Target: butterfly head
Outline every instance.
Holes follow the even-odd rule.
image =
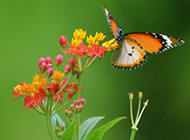
[[[123,30],[122,30],[119,28],[117,29],[116,40],[118,43],[123,41],[125,38]]]

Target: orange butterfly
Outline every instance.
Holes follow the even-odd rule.
[[[144,33],[136,32],[138,33],[129,33],[125,34],[122,29],[120,29],[113,18],[111,14],[106,8],[107,7],[103,6],[102,7],[106,15],[107,19],[117,43],[121,46],[115,50],[114,51],[111,61],[112,66],[118,69],[125,70],[131,70],[143,65],[147,60],[148,56],[147,58],[146,52],[154,54],[163,52],[169,49],[183,44],[184,42],[183,40],[169,36],[161,34],[151,33],[146,32]]]

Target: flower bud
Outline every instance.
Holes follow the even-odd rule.
[[[59,42],[62,47],[65,48],[67,44],[67,40],[64,36],[60,36]]]
[[[57,66],[61,65],[61,64],[63,61],[63,56],[61,55],[57,55],[55,59],[55,63]]]
[[[50,78],[52,76],[54,71],[53,72],[53,68],[50,67],[49,69],[48,67],[47,74]]]
[[[83,105],[84,103],[85,105],[85,101],[86,102],[84,98],[81,98],[79,101],[79,103]]]
[[[69,110],[68,109],[64,109],[66,110],[64,111],[67,116]]]
[[[79,100],[74,100],[74,104],[75,106],[79,104]]]
[[[80,108],[77,104],[74,109],[76,113],[78,113]]]
[[[45,72],[47,68],[46,63],[44,62],[42,63],[41,63],[40,67],[40,71],[43,72]]]
[[[64,132],[57,132],[57,136],[60,137],[62,137],[63,133]]]
[[[52,64],[52,61],[51,56],[50,58],[49,56],[45,58],[45,59],[46,64],[50,64],[48,63]]]
[[[66,128],[65,127],[64,125],[61,125],[61,129],[62,131]]]
[[[83,105],[79,105],[79,112],[83,111]]]
[[[74,110],[75,105],[73,104],[72,103],[69,107],[70,110]]]
[[[44,58],[40,58],[38,61],[38,65],[40,68],[40,66],[44,61],[45,63],[45,59]]]
[[[68,63],[71,68],[74,68],[77,64],[77,60],[73,55],[69,60],[69,62]]]
[[[59,129],[56,125],[55,130],[56,134],[59,130]]]
[[[47,70],[49,68],[52,68],[52,64],[49,63],[45,66],[47,66]]]
[[[71,71],[68,63],[66,66],[65,64],[64,71],[65,75],[66,74],[70,72]]]
[[[67,117],[68,115],[69,119],[72,115],[72,111],[69,110],[67,113]]]

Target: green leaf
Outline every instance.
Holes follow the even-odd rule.
[[[66,125],[63,121],[59,116],[57,113],[52,117],[51,118],[51,119],[53,123],[54,127],[56,127],[56,126],[60,128],[61,128],[61,125],[64,125],[65,126],[65,130],[64,128],[63,133],[66,129]]]
[[[99,121],[105,117],[93,117],[88,119],[80,125],[80,140],[86,140],[87,137],[90,132]]]
[[[65,131],[63,135],[62,140],[73,140],[73,138],[75,134],[75,130],[77,125],[77,121],[75,121],[70,125],[69,126]]]
[[[94,131],[87,139],[88,140],[101,140],[103,136],[105,133],[106,131],[107,133],[107,129],[108,130],[118,122],[124,119],[126,119],[126,117],[121,117],[119,118],[118,118],[102,126]]]

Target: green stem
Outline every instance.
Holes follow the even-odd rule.
[[[52,124],[50,115],[51,111],[51,107],[50,102],[51,99],[48,97],[47,105],[47,109],[46,114],[47,123],[49,134],[52,140],[58,140],[56,135],[55,132],[54,128]]]
[[[41,109],[40,111],[37,107],[33,107],[34,110],[43,115],[45,115],[45,114]]]
[[[132,99],[130,99],[130,112],[132,127],[134,124],[133,116],[132,103]]]
[[[137,130],[132,128],[132,130],[130,140],[134,140],[135,136]]]
[[[139,98],[138,110],[137,113],[135,121],[135,125],[137,126],[136,122],[137,122],[139,116],[141,105],[141,98]]]

